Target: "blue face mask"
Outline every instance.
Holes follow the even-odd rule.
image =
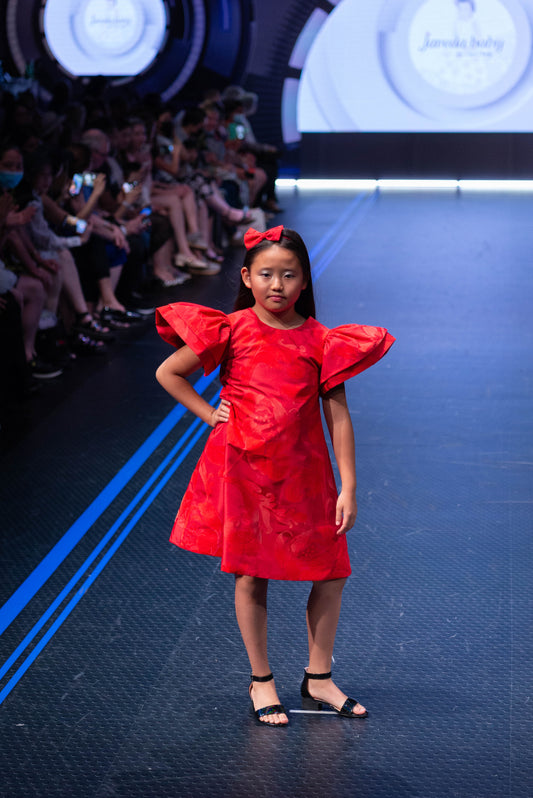
[[[19,184],[22,179],[24,172],[8,172],[0,171],[0,186],[7,190],[10,190],[14,188]]]

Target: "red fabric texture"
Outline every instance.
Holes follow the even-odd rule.
[[[169,540],[187,550],[220,557],[222,571],[283,580],[322,580],[349,576],[350,566],[345,536],[336,536],[335,514],[337,491],[322,425],[319,396],[377,361],[395,341],[384,329],[348,324],[330,331],[311,317],[297,329],[275,329],[261,322],[252,308],[228,314],[190,303],[175,303],[158,309],[156,319],[157,329],[164,339],[178,348],[185,342],[198,356],[207,374],[221,364],[222,397],[231,402],[230,420],[213,428],[184,496]]]

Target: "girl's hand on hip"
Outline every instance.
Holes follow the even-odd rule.
[[[355,492],[346,492],[341,489],[336,506],[336,523],[339,528],[336,535],[342,535],[352,528],[355,522],[357,514],[357,504]]]
[[[211,417],[211,426],[214,427],[219,423],[224,423],[228,421],[230,417],[230,413],[231,403],[223,398],[218,407],[213,409]]]

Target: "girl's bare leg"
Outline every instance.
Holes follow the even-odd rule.
[[[42,283],[37,279],[28,275],[21,275],[17,283],[16,288],[11,291],[21,306],[22,324],[25,354],[28,361],[32,360],[35,354],[35,340],[41,313],[44,306],[46,294]]]
[[[182,184],[183,185],[179,185],[178,195],[181,199],[187,225],[188,229],[191,234],[196,234],[199,232],[197,206],[194,193],[190,187]]]
[[[83,313],[87,315],[88,309],[81,286],[78,272],[72,256],[69,250],[65,249],[60,251],[55,258],[61,263],[63,276],[63,291],[67,296],[75,312],[79,314]]]
[[[183,207],[181,201],[175,192],[166,192],[168,193],[155,195],[152,199],[152,206],[157,210],[165,210],[168,214],[169,220],[173,229],[175,239],[179,254],[183,255],[184,257],[194,259],[194,256],[188,244]]]
[[[347,579],[337,579],[325,581],[314,582],[309,598],[307,608],[307,618],[309,649],[309,673],[328,673],[331,669],[332,657],[335,638],[342,600],[342,592]],[[326,680],[310,680],[308,686],[310,694],[315,698],[321,699],[335,707],[341,708],[347,697],[334,683],[332,679]],[[354,708],[354,714],[363,714],[366,710],[358,703]]]
[[[258,194],[267,181],[267,176],[264,170],[258,167],[255,171],[254,177],[248,181],[250,196],[250,206],[253,207],[256,205]]]
[[[267,600],[268,580],[244,575],[237,575],[235,582],[235,602],[236,616],[243,640],[249,658],[252,674],[258,676],[267,676],[270,672],[267,650]],[[255,709],[262,708],[266,706],[280,703],[274,681],[264,682],[253,682],[252,697]],[[264,722],[277,723],[287,723],[289,718],[284,714],[275,714],[263,718]]]
[[[110,267],[110,276],[113,292],[115,292],[118,285],[123,267],[122,264],[116,266]]]
[[[244,211],[240,209],[234,208],[228,204],[219,190],[216,186],[212,185],[212,193],[206,196],[205,200],[209,207],[211,208],[221,215],[223,219],[233,224],[239,224],[246,215]]]
[[[60,267],[57,273],[53,273],[52,276],[51,285],[47,292],[47,296],[45,302],[45,308],[55,314],[57,314],[60,294],[62,289],[63,278],[61,261],[58,261]]]
[[[207,249],[205,253],[207,258],[223,262],[216,250],[213,239],[213,217],[209,215],[209,211],[205,202],[202,199],[198,204],[198,209],[199,229],[203,239],[207,244]]]
[[[124,311],[125,307],[119,302],[114,293],[111,277],[104,277],[98,280],[100,298],[96,308],[98,312],[104,307],[109,307],[116,310]]]
[[[173,279],[177,273],[172,264],[172,260],[174,252],[174,243],[172,239],[168,239],[153,255],[152,259],[154,276],[164,281]]]
[[[199,230],[205,240],[210,244],[209,216],[207,206],[203,200],[198,201],[197,210]]]

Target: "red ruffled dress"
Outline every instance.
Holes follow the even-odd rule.
[[[170,541],[187,550],[220,557],[222,571],[283,580],[321,580],[345,577],[351,572],[345,536],[337,536],[335,521],[337,491],[323,429],[319,401],[321,395],[380,360],[395,340],[385,329],[351,324],[329,330],[311,317],[295,329],[277,329],[264,324],[251,308],[228,314],[184,301],[159,308],[155,319],[160,337],[178,348],[186,343],[199,358],[207,375],[221,365],[222,397],[232,403],[230,421],[218,424],[211,433],[182,500]]]

